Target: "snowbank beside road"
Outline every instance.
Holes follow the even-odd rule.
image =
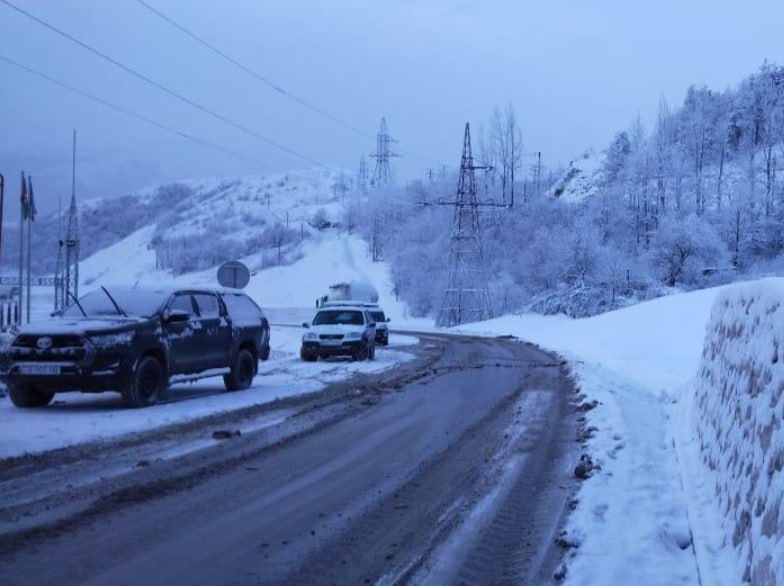
[[[744,582],[760,585],[784,584],[784,513],[781,509],[784,493],[784,362],[784,285],[781,280],[765,280],[724,289],[716,299],[707,329],[699,374],[695,382],[690,414],[685,420],[684,436],[694,469],[692,489],[701,497],[705,507],[713,507],[715,519],[720,520],[720,531],[714,532],[715,527],[701,527],[698,554],[712,571],[711,583],[737,584]],[[710,552],[717,550],[740,560],[732,567],[717,567]]]
[[[600,469],[580,487],[578,508],[570,515],[565,542],[578,546],[570,551],[565,584],[577,586],[616,584],[698,584],[701,580],[691,544],[690,527],[693,517],[712,518],[713,510],[683,491],[681,480],[690,477],[694,470],[679,460],[673,444],[682,393],[690,387],[698,368],[711,307],[720,289],[712,289],[665,297],[590,318],[576,320],[560,316],[545,317],[537,315],[510,316],[461,327],[461,331],[491,334],[512,334],[555,351],[569,360],[586,403],[597,401],[597,406],[585,413],[587,429],[593,428],[584,446]],[[714,553],[710,563],[716,567],[725,561],[722,551]]]

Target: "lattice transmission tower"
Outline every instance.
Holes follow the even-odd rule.
[[[377,137],[377,143],[376,152],[370,155],[377,160],[372,180],[372,185],[377,188],[381,187],[393,181],[393,175],[390,163],[390,158],[401,156],[391,151],[390,144],[397,141],[390,137],[385,118],[386,117],[382,117]]]
[[[356,184],[356,191],[359,196],[366,196],[368,192],[369,178],[369,173],[366,159],[364,154],[362,154],[360,159]]]
[[[455,209],[449,256],[447,284],[436,320],[436,326],[449,327],[472,321],[479,321],[493,317],[484,263],[479,215],[480,208],[490,208],[509,207],[505,204],[478,201],[475,171],[489,167],[474,164],[471,147],[470,126],[466,122],[462,158],[455,202],[438,201],[436,205],[452,205]]]

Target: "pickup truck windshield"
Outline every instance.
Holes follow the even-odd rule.
[[[351,310],[328,310],[318,312],[313,320],[313,325],[335,325],[339,324],[348,325],[364,325],[363,315],[361,311]]]
[[[129,316],[148,317],[153,315],[159,310],[170,295],[170,291],[120,290],[110,290],[111,295]],[[98,316],[115,316],[120,315],[108,296],[104,292],[99,290],[84,295],[79,300],[87,316],[93,317]],[[79,307],[74,304],[66,309],[62,315],[66,317],[84,317]]]

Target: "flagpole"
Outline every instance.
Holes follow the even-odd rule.
[[[2,173],[0,173],[0,266],[2,266],[2,242],[3,222],[4,200],[4,177]]]
[[[27,323],[30,323],[31,319],[31,240],[34,212],[34,205],[31,176],[28,175],[28,189],[29,207],[27,237],[27,289],[26,293],[27,313]]]
[[[24,277],[23,273],[24,265],[24,227],[25,223],[24,192],[26,188],[24,173],[22,170],[22,198],[20,201],[20,250],[19,273],[19,289],[18,296],[19,300],[18,315],[18,324],[21,325],[23,321],[24,297]]]

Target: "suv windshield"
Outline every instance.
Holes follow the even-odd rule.
[[[318,312],[313,320],[313,325],[334,325],[338,324],[351,325],[364,325],[364,321],[362,312],[357,310],[329,310]]]
[[[110,290],[111,294],[128,316],[150,317],[157,312],[170,295],[168,291],[122,290]],[[121,315],[108,296],[103,291],[97,290],[82,296],[79,301],[87,316],[114,316]],[[84,317],[79,307],[74,303],[61,314],[66,317]]]

